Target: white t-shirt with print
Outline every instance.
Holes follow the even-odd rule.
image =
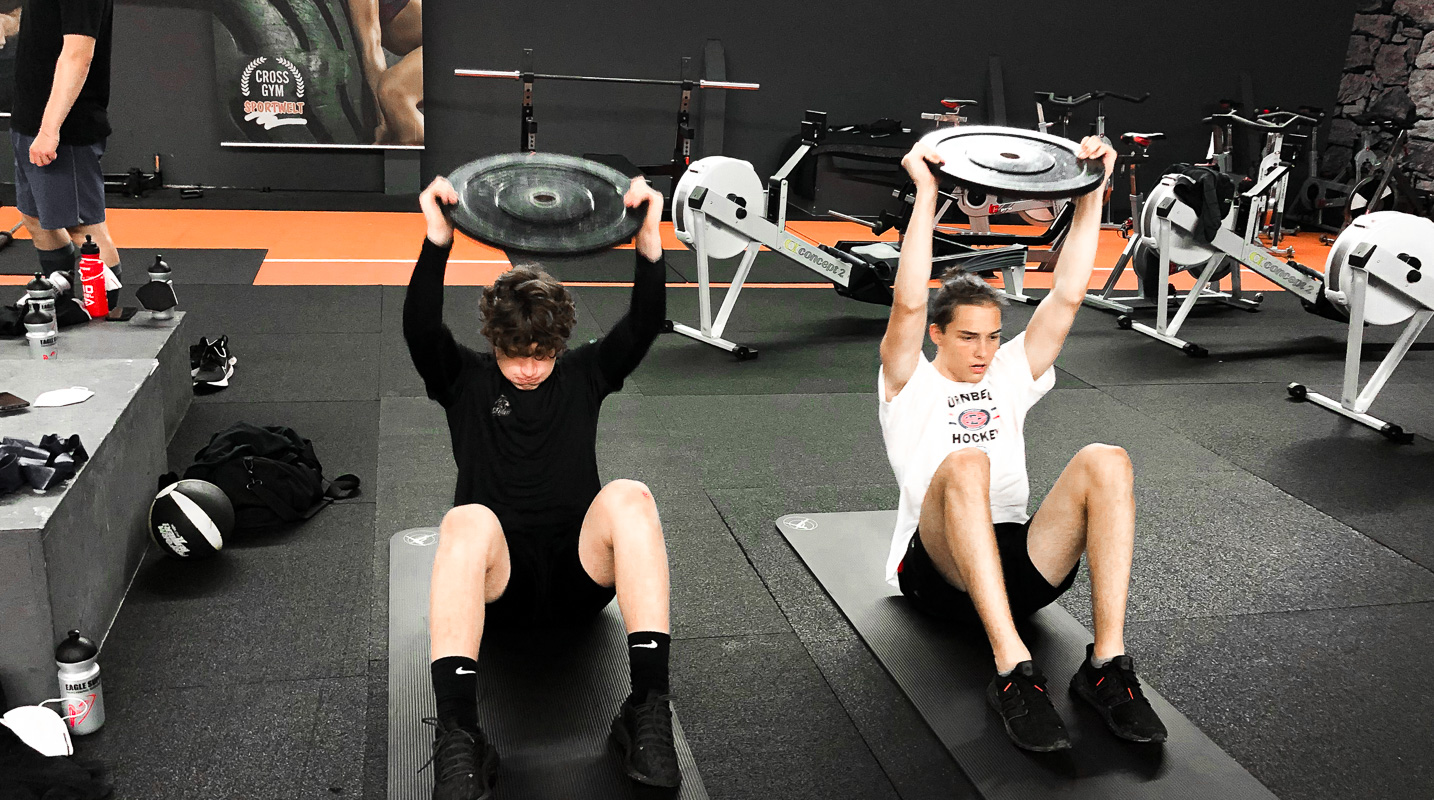
[[[991,464],[990,504],[993,522],[1026,523],[1029,492],[1024,443],[1024,420],[1029,409],[1055,385],[1054,367],[1034,379],[1026,356],[1024,331],[1000,347],[978,384],[947,380],[922,353],[912,377],[890,403],[885,400],[884,376],[878,372],[879,419],[888,456],[900,489],[898,514],[886,571],[887,582],[897,587],[897,569],[917,528],[922,504],[935,471],[950,453],[970,446],[986,452]]]

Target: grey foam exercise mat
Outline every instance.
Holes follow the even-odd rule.
[[[1068,681],[1079,665],[1091,635],[1059,606],[1046,607],[1020,626],[1023,637],[1049,681],[1052,699],[1071,732],[1074,748],[1066,753],[1036,754],[1020,750],[1010,742],[998,717],[987,705],[984,692],[995,668],[984,636],[953,630],[913,610],[883,576],[896,512],[871,512],[785,515],[775,524],[985,798],[1017,800],[1039,797],[1103,800],[1158,798],[1162,800],[1240,800],[1247,798],[1275,799],[1273,794],[1147,685],[1146,694],[1170,732],[1164,746],[1127,743],[1112,737],[1095,711],[1069,697]]]
[[[632,786],[607,744],[610,722],[629,689],[625,631],[614,601],[592,625],[571,631],[556,631],[521,642],[503,636],[485,637],[479,657],[479,723],[498,749],[502,760],[494,800],[531,800],[535,798],[564,798],[568,800],[643,800],[649,797],[706,800],[707,794],[674,708],[673,723],[683,782],[678,794]],[[390,538],[388,800],[430,800],[434,767],[419,771],[432,753],[433,729],[419,721],[435,713],[429,666],[428,619],[430,575],[438,537],[436,527],[403,531]]]

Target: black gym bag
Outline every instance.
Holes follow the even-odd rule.
[[[340,475],[331,482],[325,480],[311,441],[285,426],[258,426],[240,421],[213,435],[208,444],[196,454],[194,463],[184,471],[182,478],[207,481],[220,487],[230,500],[235,512],[235,530],[266,528],[299,522],[312,517],[334,500],[349,498],[359,493],[360,479],[351,474]],[[159,480],[160,489],[177,482],[179,476],[169,472]]]

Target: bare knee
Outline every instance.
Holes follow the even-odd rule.
[[[600,493],[600,500],[611,509],[633,512],[644,512],[655,509],[655,501],[649,487],[640,481],[628,479],[617,479],[605,485]]]
[[[1134,481],[1132,462],[1126,450],[1118,446],[1096,443],[1085,446],[1077,456],[1090,479],[1097,485],[1107,487],[1131,487]]]
[[[502,527],[495,514],[488,508],[480,504],[468,504],[453,508],[445,515],[440,527],[440,546],[451,553],[455,549],[485,557],[492,549],[494,543],[502,538]]]
[[[944,493],[962,496],[989,496],[990,470],[990,459],[984,451],[970,447],[957,450],[948,455],[938,467],[933,476],[933,484],[938,485]]]

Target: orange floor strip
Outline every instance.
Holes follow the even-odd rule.
[[[156,249],[258,249],[267,251],[254,285],[406,285],[426,231],[420,213],[271,211],[184,209],[109,209],[110,230],[121,247]],[[445,282],[451,285],[489,285],[509,264],[503,251],[457,236]],[[895,230],[874,238],[864,226],[842,221],[790,221],[790,230],[816,243],[829,245],[844,240],[895,240]],[[1126,243],[1115,231],[1102,231],[1091,288],[1102,286]],[[1321,271],[1330,248],[1320,244],[1316,234],[1300,234],[1285,240],[1295,248],[1295,260]],[[764,283],[758,267],[748,288],[828,288],[826,283]],[[1273,283],[1246,271],[1245,288],[1254,291],[1279,291]],[[1049,289],[1051,274],[1029,271],[1026,283],[1032,289]],[[662,225],[664,248],[684,250],[669,222]],[[1195,278],[1183,272],[1171,280],[1178,289],[1190,288]],[[0,285],[25,285],[27,276],[0,276]],[[630,282],[572,282],[573,286],[630,286]],[[1135,276],[1128,271],[1117,284],[1120,289],[1135,289]],[[1026,226],[995,226],[998,232],[1031,233]],[[173,263],[177,281],[183,282],[183,262]],[[683,289],[697,284],[670,284]],[[16,238],[28,237],[22,229]],[[729,284],[713,283],[717,289]]]

